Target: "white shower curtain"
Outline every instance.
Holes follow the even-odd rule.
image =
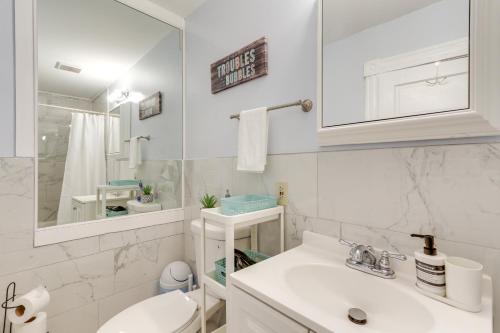
[[[72,209],[72,196],[87,195],[96,194],[97,185],[104,185],[106,181],[105,140],[105,121],[104,116],[78,113],[73,113],[66,161],[61,196],[60,200],[57,220],[57,224],[64,224],[73,222]]]
[[[108,151],[109,154],[113,154],[120,153],[120,144],[121,146],[120,137],[120,118],[114,116],[110,116],[109,119],[109,127],[108,125],[109,130]]]

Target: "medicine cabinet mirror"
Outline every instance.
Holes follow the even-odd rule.
[[[126,216],[181,208],[182,204],[183,104],[183,76],[182,31],[116,0],[38,0],[36,8],[37,35],[36,39],[37,88],[36,117],[37,123],[38,199],[37,203],[38,229],[104,219],[111,220]]]
[[[380,1],[362,0],[321,0],[320,5],[319,70],[320,102],[322,106],[318,119],[318,125],[320,141],[324,145],[425,139],[495,134],[496,130],[486,115],[489,110],[478,110],[480,97],[475,90],[487,74],[479,72],[477,65],[484,60],[478,58],[478,52],[489,52],[477,38],[488,38],[479,34],[491,23],[483,4],[476,0],[413,0],[409,1],[387,0]],[[482,112],[478,119],[473,119],[478,111]]]

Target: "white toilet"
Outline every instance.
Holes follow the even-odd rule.
[[[201,326],[199,313],[201,298],[201,289],[185,293],[178,290],[147,299],[128,308],[116,315],[99,328],[98,333],[181,333],[195,333],[199,331]],[[214,269],[214,261],[224,256],[224,242],[225,238],[224,231],[217,227],[207,224],[206,229],[206,258],[207,272]],[[201,259],[200,245],[201,220],[194,220],[191,224],[195,247],[196,264],[198,273]],[[235,247],[242,249],[250,248],[250,228],[243,228],[236,231]],[[211,317],[224,306],[224,302],[207,293],[207,318]]]
[[[143,203],[139,202],[136,200],[128,200],[127,203],[128,214],[131,215],[146,213],[158,211],[162,210],[162,208],[161,204],[157,203]]]

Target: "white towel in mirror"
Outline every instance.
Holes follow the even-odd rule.
[[[129,167],[130,169],[134,169],[138,166],[142,164],[142,155],[140,139],[139,137],[133,137],[130,139],[129,156]]]
[[[266,107],[263,107],[255,109],[240,112],[238,143],[238,159],[237,170],[241,171],[261,173],[264,172],[267,161],[268,131],[268,116]]]

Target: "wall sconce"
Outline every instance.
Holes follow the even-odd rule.
[[[442,85],[446,84],[447,76],[440,76],[439,73],[439,68],[442,62],[438,61],[436,63],[435,61],[435,66],[436,70],[435,74],[435,78],[431,80],[426,80],[425,82],[430,86]]]
[[[145,97],[142,93],[136,92],[131,92],[128,90],[114,90],[108,97],[108,101],[112,103],[119,103],[117,104],[123,103],[129,101],[134,103],[138,103],[144,99]]]
[[[121,103],[125,101],[129,98],[130,94],[131,93],[127,90],[123,90],[121,91],[119,90],[114,90],[108,97],[108,101],[114,103]]]

